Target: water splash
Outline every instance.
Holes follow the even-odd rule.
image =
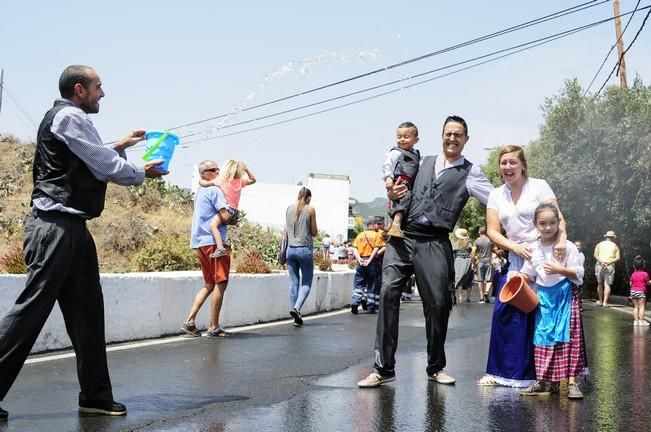
[[[381,57],[378,49],[360,51],[355,54],[351,54],[339,52],[327,52],[313,57],[295,61],[288,61],[270,73],[266,74],[260,84],[246,96],[244,102],[233,107],[227,115],[219,119],[213,124],[205,126],[198,137],[197,142],[215,136],[223,128],[234,121],[246,108],[253,106],[258,99],[267,94],[281,82],[291,76],[296,75],[304,79],[308,77],[312,68],[315,67],[325,65],[330,68],[339,63],[346,62],[354,59],[361,63],[380,61]]]

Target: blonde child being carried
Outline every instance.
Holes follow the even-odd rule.
[[[200,180],[200,185],[204,187],[217,186],[222,190],[227,204],[227,208],[222,210],[215,216],[211,222],[211,229],[216,245],[216,249],[210,258],[216,258],[226,255],[226,251],[218,228],[220,225],[232,223],[236,221],[238,212],[241,190],[245,187],[254,184],[256,180],[253,174],[244,163],[240,161],[228,160],[223,166],[216,179],[212,181]]]

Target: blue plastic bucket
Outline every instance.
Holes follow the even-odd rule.
[[[169,164],[173,155],[175,147],[180,143],[179,137],[174,134],[161,130],[150,130],[145,133],[145,138],[147,143],[143,159],[146,161],[161,159],[165,162],[157,167],[164,171],[168,171]]]

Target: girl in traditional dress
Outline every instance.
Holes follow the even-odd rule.
[[[578,287],[583,283],[584,270],[579,258],[579,252],[574,244],[567,240],[565,257],[561,260],[554,257],[553,248],[558,239],[560,219],[558,209],[552,204],[545,203],[538,206],[535,211],[534,222],[540,236],[538,240],[531,245],[532,251],[531,259],[526,261],[520,271],[521,275],[530,282],[535,282],[540,302],[536,311],[534,335],[534,358],[537,380],[520,393],[527,396],[534,396],[559,392],[560,380],[568,379],[568,399],[582,399],[583,395],[575,378],[582,373],[586,367],[586,354],[584,348],[581,317],[579,306],[580,300]]]

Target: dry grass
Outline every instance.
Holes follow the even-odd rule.
[[[135,270],[132,260],[135,252],[157,233],[169,234],[189,238],[191,224],[192,206],[189,202],[167,196],[155,188],[129,188],[109,184],[105,209],[101,217],[91,220],[88,225],[97,246],[101,272],[126,272]],[[34,151],[34,144],[22,144],[12,137],[0,134],[0,256],[4,255],[22,236],[24,222],[29,212],[29,204],[32,186],[31,171],[31,162]]]
[[[32,183],[31,178],[31,162],[34,150],[33,144],[23,144],[11,136],[0,135],[0,255],[6,254],[15,242],[22,239],[22,226],[28,214]]]

